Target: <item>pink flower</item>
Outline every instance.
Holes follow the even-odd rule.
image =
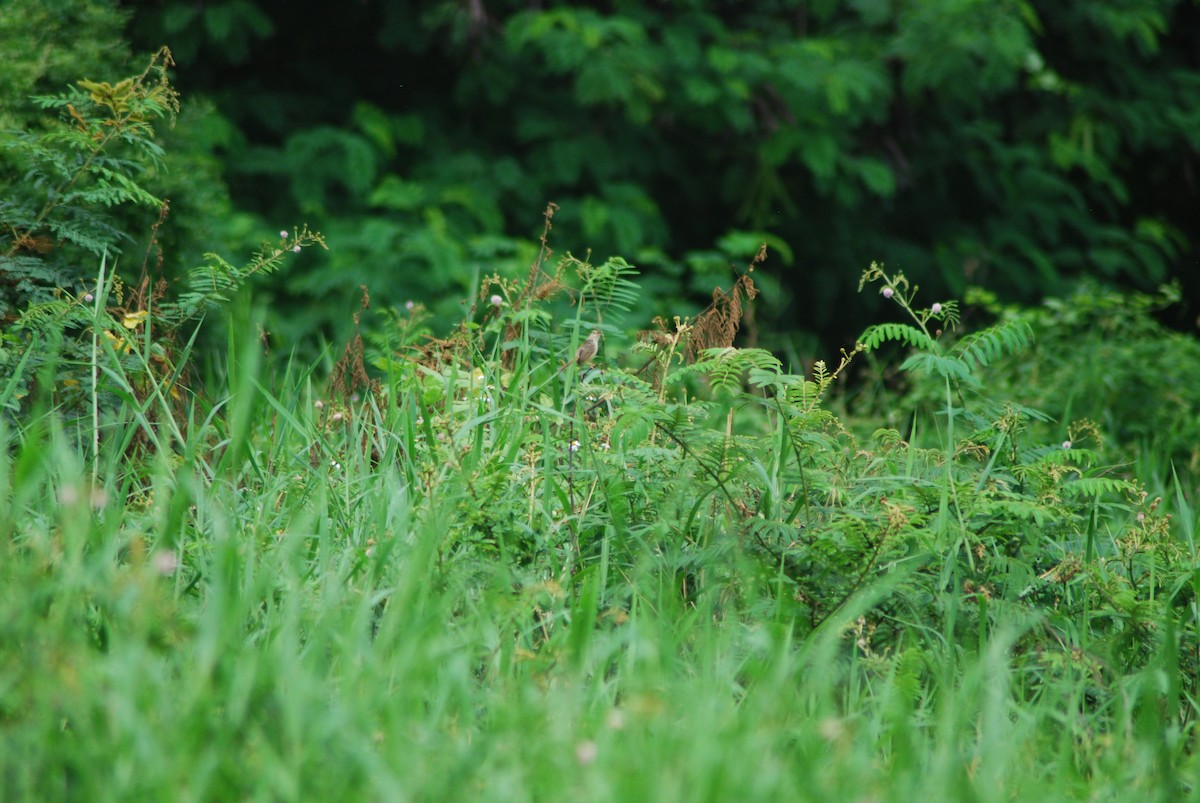
[[[288,231],[282,229],[279,233],[280,238],[283,239],[287,239],[289,235]]]
[[[152,556],[151,561],[155,570],[159,575],[168,576],[175,572],[179,564],[176,555],[171,551],[160,550],[155,552]]]
[[[297,254],[301,252],[301,246],[297,244],[292,249],[293,252]]]
[[[889,287],[885,287],[882,291],[883,296],[888,299],[892,298],[894,294],[893,288]]]
[[[86,302],[90,303],[94,301],[94,297],[92,293],[89,293],[85,294],[84,299]]]
[[[936,315],[942,312],[942,305],[939,303],[934,303],[931,307],[931,312]]]
[[[1072,446],[1072,442],[1069,440],[1067,440],[1062,443],[1062,448],[1065,450],[1069,450]]]
[[[491,304],[495,307],[500,307],[504,301],[501,296],[497,294],[493,294],[489,300]]]

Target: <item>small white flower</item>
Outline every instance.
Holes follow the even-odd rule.
[[[939,303],[934,303],[931,307],[931,312],[936,315],[942,312],[943,306]]]
[[[893,288],[889,287],[885,287],[881,292],[884,297],[888,299],[892,298],[894,294]]]
[[[280,238],[283,239],[287,239],[290,233],[286,230],[281,230],[279,233]]]
[[[90,303],[94,301],[94,295],[90,292],[85,294],[84,299],[86,302]]]
[[[324,404],[322,400],[317,400],[314,404],[315,408],[319,410],[324,408]]]
[[[577,439],[570,442],[569,448],[571,452],[576,452],[580,447],[580,443]]]
[[[339,411],[334,413],[331,417],[331,420],[335,422],[339,422],[343,420],[344,416],[342,412]]]
[[[1062,443],[1062,449],[1067,450],[1071,449],[1073,443],[1069,440],[1067,440]]]
[[[405,303],[405,309],[410,312],[414,309],[415,305],[415,301],[410,300]]]
[[[575,754],[578,762],[582,765],[586,766],[592,764],[596,760],[598,753],[598,748],[595,742],[591,740],[586,740],[576,745]]]
[[[845,731],[844,725],[841,720],[834,717],[827,717],[818,723],[817,728],[820,735],[828,741],[835,741],[841,738]]]
[[[162,576],[168,576],[174,573],[178,567],[179,563],[177,558],[173,551],[159,550],[154,553],[151,558],[151,563],[155,571]]]
[[[297,245],[293,246],[292,251],[297,254],[301,252],[301,246],[297,244]]]
[[[108,498],[107,493],[103,488],[95,488],[91,491],[90,498],[91,507],[95,510],[101,510],[106,506]]]
[[[495,307],[500,307],[503,303],[503,298],[497,294],[493,294],[489,300],[491,304]]]

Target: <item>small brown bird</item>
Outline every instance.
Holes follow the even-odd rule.
[[[598,352],[602,332],[597,329],[593,329],[577,350],[574,359],[574,364],[580,367],[584,366],[594,358]],[[568,362],[560,371],[564,370],[572,363]]]

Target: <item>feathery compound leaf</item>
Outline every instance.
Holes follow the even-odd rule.
[[[1061,490],[1064,497],[1090,497],[1114,495],[1130,495],[1136,492],[1136,486],[1129,481],[1110,477],[1082,477],[1063,484]]]
[[[584,281],[582,292],[582,302],[603,311],[611,307],[626,312],[633,308],[640,296],[639,288],[629,277],[636,276],[638,272],[635,266],[629,265],[622,257],[614,257],[598,266],[592,266],[585,262],[579,262],[579,272]]]
[[[982,368],[1002,357],[1018,353],[1028,348],[1033,339],[1032,329],[1025,322],[1008,322],[965,336],[953,349],[956,355],[973,368]]]
[[[979,386],[979,380],[972,375],[972,368],[968,363],[956,356],[946,356],[921,352],[912,355],[901,364],[900,370],[904,371],[921,370],[949,379],[967,383],[973,386]]]
[[[740,349],[729,347],[707,349],[704,353],[704,358],[693,366],[699,371],[708,375],[715,388],[737,388],[747,372],[755,369],[777,373],[781,370],[781,362],[769,352],[762,349]]]
[[[869,326],[858,340],[867,350],[874,350],[885,342],[898,341],[918,349],[927,350],[933,350],[936,346],[935,342],[921,330],[909,325],[891,322]]]

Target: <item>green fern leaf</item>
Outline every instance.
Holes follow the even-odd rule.
[[[1009,322],[966,336],[956,344],[954,351],[963,361],[974,368],[982,368],[1002,357],[1019,353],[1027,348],[1033,340],[1032,330],[1026,322]]]
[[[1093,497],[1111,495],[1126,495],[1133,494],[1136,490],[1136,486],[1129,481],[1108,477],[1083,477],[1067,483],[1062,486],[1063,497]]]
[[[762,349],[740,349],[730,347],[709,349],[704,352],[704,358],[694,366],[699,371],[707,374],[715,389],[739,387],[747,371],[755,370],[778,373],[781,369],[781,363],[773,354]]]
[[[959,357],[933,354],[921,352],[911,356],[899,367],[903,371],[909,371],[920,370],[949,379],[965,383],[975,387],[980,385],[979,380],[973,376],[971,366]]]
[[[884,343],[896,341],[904,343],[914,348],[931,351],[936,349],[936,343],[924,332],[917,328],[904,324],[889,322],[868,327],[858,341],[868,350],[874,350]]]

